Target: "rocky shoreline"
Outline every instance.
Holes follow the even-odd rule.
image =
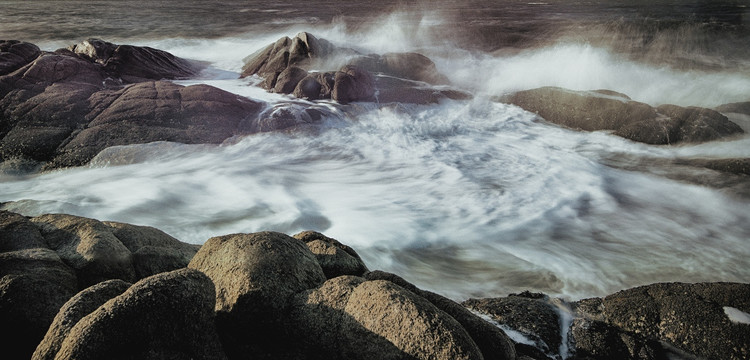
[[[745,359],[750,355],[750,283],[660,283],[624,290],[608,296],[569,302],[542,294],[526,292],[498,298],[465,300],[462,304],[412,285],[397,275],[367,268],[354,249],[322,234],[309,231],[290,236],[274,232],[223,235],[209,239],[201,246],[186,244],[154,228],[60,214],[49,214],[31,218],[5,211],[0,212],[0,318],[8,331],[3,338],[5,359],[97,359],[104,358],[173,359],[318,359],[670,359],[674,358]]]

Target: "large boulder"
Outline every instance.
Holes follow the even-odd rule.
[[[374,86],[376,90],[376,101],[379,103],[388,103],[395,102],[400,103],[423,104],[433,104],[447,99],[458,100],[467,100],[473,98],[470,93],[448,87],[443,87],[428,86],[423,83],[389,76],[376,76]]]
[[[701,283],[695,284],[673,283],[659,283],[626,290],[605,297],[602,302],[603,316],[607,322],[627,331],[646,337],[660,340],[702,358],[719,359],[747,359],[750,355],[750,324],[734,321],[727,313],[728,308],[750,314],[750,284],[728,283]]]
[[[534,112],[547,121],[574,129],[589,131],[610,130],[616,135],[635,141],[651,144],[662,145],[686,142],[701,142],[719,139],[743,133],[741,128],[716,111],[708,109],[693,107],[685,108],[673,105],[664,105],[654,108],[646,104],[634,101],[625,95],[606,90],[590,91],[576,91],[554,87],[545,87],[521,91],[501,97],[501,101],[512,103],[528,111]]]
[[[332,52],[334,47],[326,40],[317,38],[311,34],[306,32],[301,32],[293,38],[285,37],[281,38],[274,43],[244,59],[245,64],[242,70],[241,77],[245,77],[258,74],[261,78],[276,77],[287,68],[294,65],[308,70],[311,65],[315,64],[314,60],[325,58]]]
[[[39,230],[27,217],[11,212],[2,210],[0,213],[0,253],[10,251],[21,250],[35,248],[41,248],[46,247],[46,243]]]
[[[72,269],[65,265],[54,251],[42,248],[36,248],[0,253],[0,323],[4,334],[0,339],[0,345],[3,349],[4,359],[28,359],[50,325],[61,306],[77,292],[76,276]]]
[[[61,345],[55,359],[100,359],[104,358],[127,359],[226,359],[214,326],[214,308],[216,296],[212,281],[205,274],[193,269],[182,269],[171,272],[158,274],[140,281],[118,296],[108,301],[76,323],[70,330]]]
[[[303,241],[314,255],[321,267],[325,275],[329,279],[344,275],[348,275],[363,276],[368,270],[363,261],[354,249],[322,234],[314,231],[305,231],[292,236],[295,238]]]
[[[202,68],[198,63],[177,57],[168,52],[148,47],[142,47],[130,45],[118,45],[98,39],[88,39],[78,44],[72,45],[67,49],[81,57],[102,65],[107,74],[129,83],[139,82],[149,80],[174,79],[182,79],[196,76]]]
[[[339,103],[346,104],[351,102],[366,101],[373,101],[375,98],[374,76],[367,71],[358,67],[348,64],[335,73],[333,89],[331,93],[331,98]]]
[[[0,75],[4,75],[14,71],[22,67],[37,58],[41,53],[39,47],[33,44],[16,40],[0,40]]]
[[[201,248],[189,264],[189,268],[200,270],[209,276],[216,285],[216,308],[219,330],[228,355],[232,358],[239,356],[275,357],[278,352],[286,349],[291,339],[285,334],[289,330],[283,323],[290,299],[296,293],[317,287],[325,281],[324,273],[314,256],[302,241],[280,233],[272,232],[262,232],[250,234],[236,234],[210,238]]]
[[[289,325],[295,330],[306,354],[314,354],[312,358],[341,359],[482,359],[482,355],[474,342],[457,321],[421,297],[388,281],[382,280],[366,281],[361,278],[350,276],[341,276],[328,281],[318,288],[301,293],[294,297]]]
[[[327,99],[331,98],[331,94],[333,90],[335,76],[335,72],[317,72],[313,73],[310,73],[302,79],[300,80],[292,93],[292,95],[298,98],[312,100]]]
[[[71,329],[84,317],[93,312],[107,301],[121,294],[129,288],[132,284],[119,280],[108,280],[92,286],[80,292],[71,298],[64,304],[55,317],[44,338],[37,347],[32,357],[33,360],[54,360],[64,340],[69,334]]]
[[[358,57],[351,60],[348,64],[357,66],[374,73],[379,73],[399,78],[417,81],[437,85],[448,84],[448,80],[446,76],[438,72],[435,63],[430,59],[422,54],[410,52],[404,53],[388,53],[381,55],[374,54]]]
[[[572,323],[569,334],[571,342],[574,346],[575,359],[621,359],[646,360],[669,359],[667,353],[655,339],[647,339],[616,327],[605,322],[584,318],[576,318]]]

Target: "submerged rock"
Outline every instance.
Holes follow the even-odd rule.
[[[505,96],[500,100],[514,104],[528,111],[534,112],[547,121],[571,128],[588,131],[611,130],[616,135],[635,141],[649,144],[662,145],[690,142],[702,142],[716,140],[743,133],[741,128],[716,111],[703,108],[691,107],[685,108],[673,105],[664,105],[654,108],[646,104],[633,101],[628,97],[612,91],[576,91],[554,87],[544,87],[530,90],[521,91]]]

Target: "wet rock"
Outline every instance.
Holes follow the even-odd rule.
[[[68,300],[62,307],[55,317],[44,338],[37,347],[32,357],[33,360],[53,360],[57,354],[63,342],[70,332],[71,329],[84,317],[88,315],[104,304],[104,303],[126,291],[132,284],[119,280],[108,280],[92,286],[80,292]]]
[[[120,279],[130,282],[135,281],[135,272],[132,265],[131,252],[112,233],[111,228],[97,220],[62,214],[49,214],[33,218],[32,222],[37,225],[50,248],[56,252],[65,263],[76,271],[79,287],[84,288],[109,279]]]
[[[251,234],[236,234],[210,238],[201,248],[189,264],[189,268],[200,270],[212,279],[217,288],[216,301],[217,322],[227,354],[231,357],[253,355],[259,357],[273,357],[274,353],[286,348],[285,343],[291,341],[285,333],[289,330],[283,323],[289,300],[295,293],[317,287],[325,281],[324,273],[314,256],[303,242],[283,234],[274,232],[262,232]]]
[[[0,75],[4,75],[12,72],[22,67],[41,55],[41,50],[35,45],[30,43],[13,40],[0,40]]]
[[[716,111],[703,108],[692,107],[684,108],[673,105],[662,105],[655,109],[646,104],[633,101],[619,93],[608,91],[575,91],[553,87],[544,87],[536,89],[521,91],[505,96],[501,100],[517,105],[528,111],[534,112],[547,121],[571,128],[589,131],[610,130],[616,135],[632,140],[649,144],[662,145],[689,142],[702,142],[715,140],[743,133],[741,128]]]
[[[278,93],[289,94],[293,93],[299,82],[308,75],[307,71],[295,66],[290,66],[280,73],[276,79],[275,84],[272,85],[273,92]]]
[[[542,299],[538,299],[518,296],[511,296],[503,298],[469,299],[461,304],[468,308],[486,314],[499,324],[506,325],[511,328],[522,333],[535,342],[537,348],[548,354],[557,354],[562,343],[560,318],[558,312],[548,303]]]
[[[435,85],[439,85],[448,84],[449,82],[446,76],[438,72],[436,66],[432,60],[422,54],[411,52],[404,53],[388,53],[381,55],[372,54],[355,58],[348,63],[374,73],[379,73],[393,77],[423,82]]]
[[[331,93],[333,89],[335,73],[331,72],[325,72],[323,73],[313,73],[309,74],[298,83],[292,94],[294,96],[301,99],[315,100],[331,98]]]
[[[601,321],[592,320],[584,318],[579,318],[574,320],[570,330],[570,336],[575,348],[575,359],[636,359],[640,360],[667,359],[667,356],[660,344],[654,340],[648,340],[631,333],[627,332]]]
[[[397,275],[377,270],[365,274],[365,279],[370,280],[386,280],[391,282],[422,297],[438,308],[457,320],[468,333],[480,349],[485,360],[495,359],[499,360],[504,359],[516,359],[516,351],[513,343],[504,332],[494,325],[482,319],[470,311],[465,307],[451,300],[433,292],[421,290]]]
[[[724,104],[717,107],[713,109],[722,113],[735,113],[747,115],[750,115],[750,100],[745,102],[740,102]]]
[[[474,343],[459,323],[424,299],[388,281],[383,280],[365,281],[361,278],[350,276],[342,276],[327,281],[317,289],[307,291],[295,296],[290,317],[293,324],[300,324],[297,328],[308,353],[315,354],[316,358],[351,359],[367,359],[371,358],[386,359],[482,359],[481,354]]]
[[[373,101],[375,98],[374,77],[367,71],[355,66],[345,66],[340,71],[336,72],[334,80],[334,86],[331,95],[332,99],[340,103],[345,104],[352,102],[365,101]]]
[[[187,359],[191,358],[212,359],[226,359],[214,326],[214,311],[215,293],[213,283],[204,273],[191,269],[182,269],[171,272],[159,274],[139,281],[122,294],[108,301],[75,324],[61,345],[55,359],[99,359],[112,357],[115,353],[118,358],[159,359]]]
[[[678,348],[703,358],[730,359],[747,359],[750,355],[750,325],[732,322],[725,312],[724,307],[731,307],[750,313],[750,284],[726,283],[701,283],[695,284],[673,283],[661,283],[625,290],[608,296],[603,299],[604,316],[607,322],[625,330],[646,337],[664,341]]]
[[[323,116],[330,115],[330,111],[323,107],[315,105],[292,103],[280,103],[268,108],[261,113],[256,120],[252,121],[247,126],[248,131],[255,133],[258,132],[264,132],[284,130],[299,130],[307,128],[311,125],[319,123]]]
[[[0,253],[10,251],[21,250],[35,248],[43,248],[47,246],[44,239],[38,229],[27,217],[8,211],[0,211]]]
[[[429,104],[438,103],[443,100],[449,99],[458,100],[467,100],[472,98],[472,94],[452,88],[443,87],[439,88],[430,86],[426,86],[422,83],[388,76],[375,76],[376,101],[380,103],[388,103],[393,102],[419,104]]]
[[[750,175],[750,158],[736,158],[732,159],[676,159],[674,164],[682,165],[686,165],[703,167],[725,173],[740,175]]]
[[[196,76],[202,68],[198,63],[177,57],[167,52],[153,48],[128,45],[118,45],[98,39],[88,39],[67,49],[86,59],[102,65],[105,72],[128,83],[140,82],[150,80],[173,79],[183,79]]]
[[[75,273],[61,261],[60,257],[53,250],[37,248],[0,253],[0,322],[5,330],[1,343],[4,349],[4,359],[28,359],[44,335],[62,305],[77,292]]]
[[[318,39],[314,36],[306,32],[301,32],[293,38],[284,37],[256,53],[251,55],[244,59],[245,63],[242,70],[241,77],[245,77],[253,75],[257,75],[264,79],[270,76],[276,76],[292,65],[308,70],[310,65],[314,64],[314,60],[324,58],[332,51],[333,45],[327,41],[322,39]]]
[[[334,239],[317,232],[311,231],[305,231],[292,236],[295,238],[303,241],[314,255],[321,267],[327,279],[334,278],[343,275],[349,275],[362,276],[368,270],[363,261],[354,249]]]

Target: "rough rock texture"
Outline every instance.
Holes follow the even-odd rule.
[[[290,319],[292,324],[297,324],[298,334],[307,353],[316,355],[312,358],[355,359],[481,359],[482,355],[470,337],[457,321],[421,297],[388,281],[382,280],[366,281],[361,278],[350,276],[341,276],[328,281],[317,289],[301,293],[294,298]]]
[[[644,360],[667,359],[667,355],[659,344],[654,340],[648,340],[603,322],[584,318],[579,318],[574,320],[569,333],[575,348],[575,359],[635,359]]]
[[[347,65],[335,73],[334,82],[334,86],[331,95],[332,99],[344,104],[360,101],[373,101],[375,98],[374,77],[367,71],[352,65]]]
[[[298,292],[317,287],[325,281],[323,271],[313,255],[303,242],[284,234],[273,232],[261,232],[250,234],[236,234],[210,238],[201,248],[189,264],[189,268],[200,270],[209,276],[215,284],[217,289],[216,300],[217,322],[227,354],[232,358],[245,354],[253,354],[258,357],[273,357],[287,339],[285,333],[288,329],[282,323],[291,296]]]
[[[215,293],[213,283],[204,273],[191,269],[182,269],[171,272],[159,274],[139,281],[122,294],[110,300],[82,319],[72,328],[60,347],[56,359],[100,359],[104,358],[139,359],[226,359],[214,326],[214,310]]]
[[[33,360],[54,360],[63,342],[70,332],[70,331],[83,317],[87,316],[106,302],[127,290],[132,284],[119,280],[108,280],[92,286],[80,292],[71,298],[64,304],[55,317],[44,338],[35,351],[32,357]]]
[[[318,72],[316,73],[310,73],[305,77],[299,81],[292,94],[294,96],[301,99],[315,100],[331,98],[332,89],[333,91],[335,72]]]
[[[654,108],[646,104],[633,101],[624,95],[610,91],[576,91],[553,87],[544,87],[530,90],[521,91],[505,96],[501,100],[519,106],[528,111],[534,112],[547,121],[571,128],[589,131],[612,130],[614,134],[631,140],[651,144],[674,144],[684,142],[705,142],[743,133],[742,128],[714,110],[692,107],[684,108],[673,105],[664,105]]]
[[[184,78],[196,75],[199,69],[191,62],[156,49],[113,44],[98,40],[92,39],[54,53],[40,53],[33,61],[17,60],[13,64],[22,64],[17,70],[0,75],[0,161],[22,159],[48,163],[48,167],[77,166],[86,163],[101,150],[108,146],[159,141],[172,141],[186,143],[219,143],[234,135],[246,134],[263,106],[262,104],[207,85],[182,86],[167,82],[150,80]],[[0,61],[26,51],[29,58],[34,52],[28,46],[17,44],[13,46],[0,46]],[[131,83],[137,83],[129,87],[122,87]]]
[[[46,243],[39,230],[27,217],[8,211],[0,211],[0,253],[3,252],[28,249],[35,248],[46,247]]]
[[[0,75],[4,75],[8,73],[12,72],[25,65],[37,58],[41,53],[40,49],[35,45],[30,43],[13,40],[0,40]]]
[[[287,68],[291,66],[295,66],[305,68],[313,64],[315,59],[325,58],[333,49],[333,45],[327,41],[322,39],[318,39],[314,36],[306,32],[300,32],[294,38],[284,37],[256,53],[251,55],[244,59],[245,63],[242,70],[241,77],[245,77],[257,74],[263,78],[276,77]]]
[[[426,299],[435,306],[449,315],[459,322],[472,338],[479,348],[485,360],[495,359],[499,360],[516,358],[516,351],[513,343],[504,332],[494,325],[480,318],[465,307],[459,304],[454,301],[432,292],[422,290],[398,276],[394,274],[377,270],[366,273],[364,277],[368,280],[387,280]]]
[[[321,267],[327,279],[334,278],[343,275],[348,275],[363,276],[368,270],[366,266],[354,249],[334,239],[317,232],[311,231],[305,231],[292,236],[295,238],[303,241],[314,255]]]
[[[558,312],[547,302],[543,299],[520,296],[510,296],[502,298],[470,299],[462,303],[465,307],[488,315],[494,320],[522,333],[535,342],[538,347],[548,354],[557,354],[562,343],[560,318]]]
[[[746,359],[750,357],[750,325],[731,322],[725,313],[723,307],[733,307],[745,312],[750,312],[750,284],[726,283],[701,283],[697,284],[665,283],[651,285],[625,290],[608,296],[603,299],[603,314],[607,322],[623,329],[643,336],[668,342],[676,347],[703,358],[720,359]]]
[[[59,256],[53,250],[37,248],[0,253],[0,323],[5,330],[0,342],[3,349],[3,357],[7,359],[28,359],[41,339],[62,305],[77,292],[75,273],[61,261]]]

